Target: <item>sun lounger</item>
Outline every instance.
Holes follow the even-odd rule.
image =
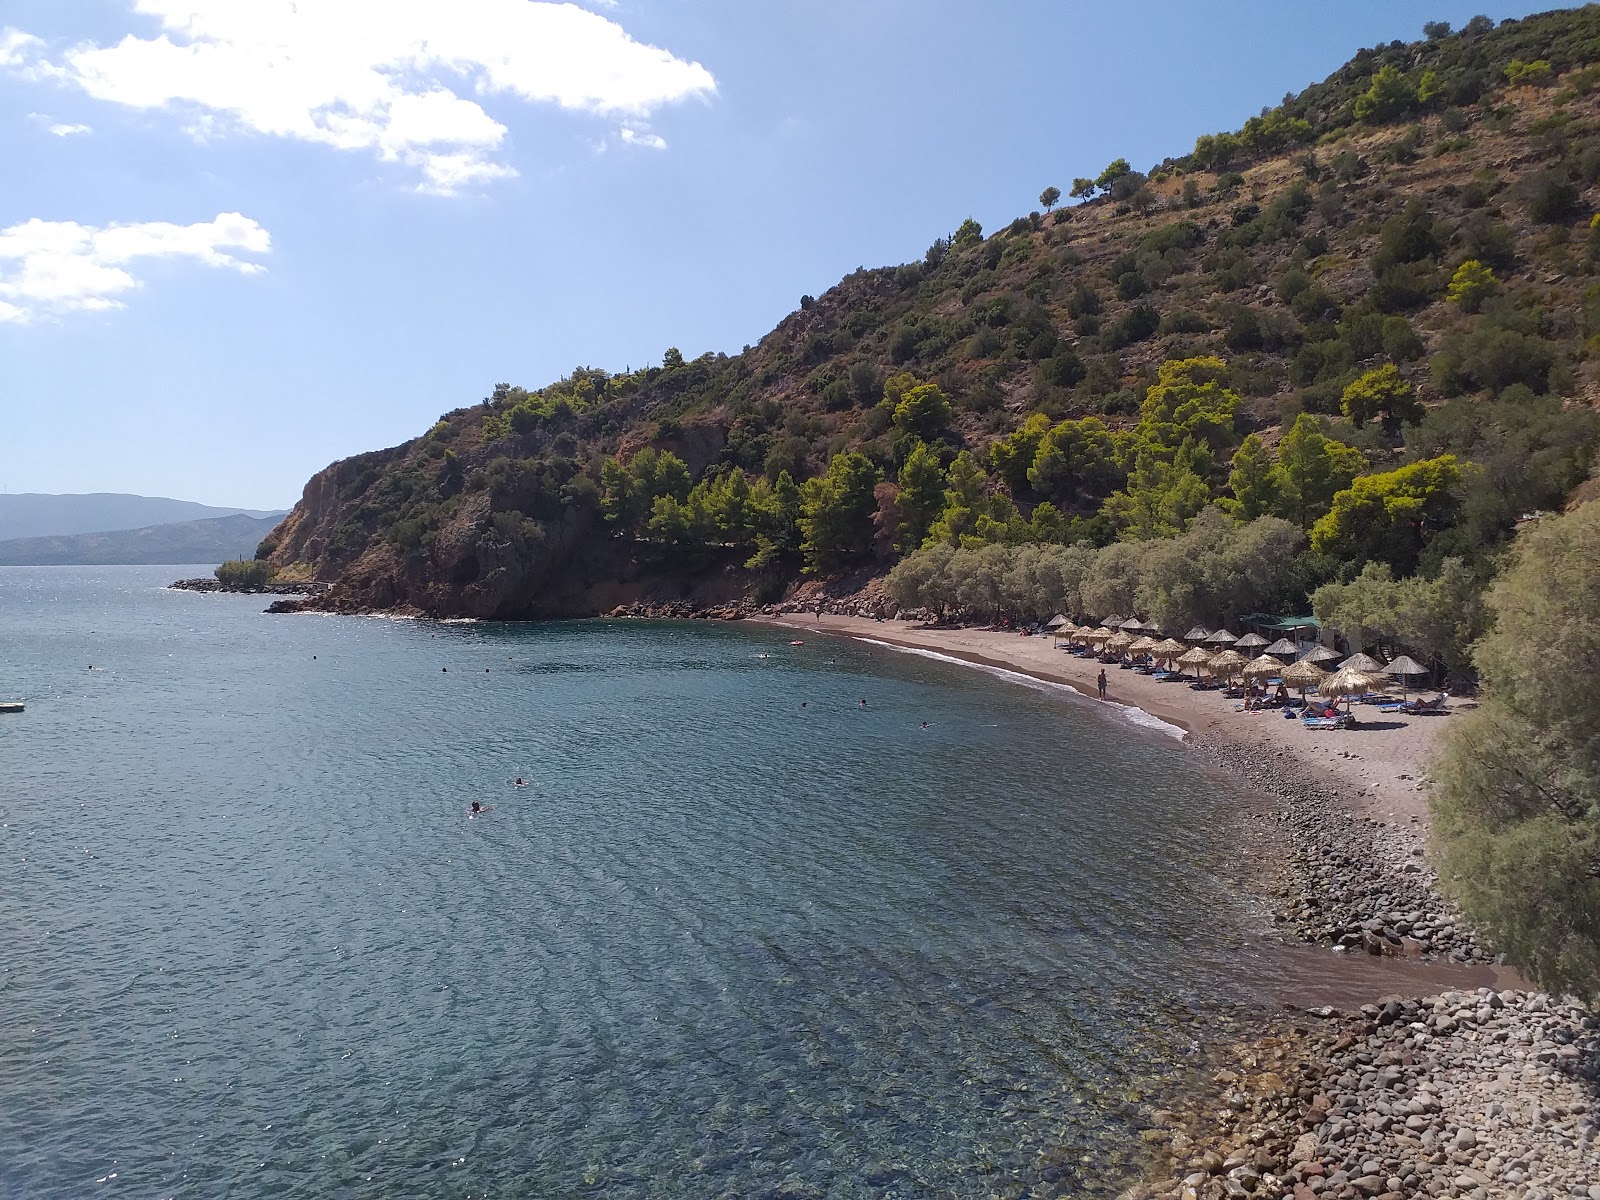
[[[1305,728],[1315,730],[1345,729],[1350,723],[1350,718],[1341,716],[1332,718],[1324,717],[1310,717],[1302,719],[1302,724]]]
[[[1426,701],[1416,701],[1411,704],[1407,711],[1416,714],[1444,713],[1448,710],[1444,707],[1448,698],[1446,693],[1441,693]]]

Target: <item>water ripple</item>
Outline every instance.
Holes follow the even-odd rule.
[[[1187,1058],[1200,1016],[1241,996],[1231,965],[1234,860],[1221,791],[1171,744],[1052,694],[1015,687],[953,665],[840,642],[791,647],[779,631],[621,622],[520,626],[261,618],[255,599],[161,591],[172,569],[0,569],[6,685],[30,698],[27,714],[0,724],[8,788],[0,799],[0,1020],[0,1194],[54,1199],[115,1188],[128,1195],[335,1197],[520,1195],[632,1197],[1114,1195],[1137,1162],[1139,1099]]]

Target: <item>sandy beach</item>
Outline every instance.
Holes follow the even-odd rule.
[[[1354,729],[1314,732],[1272,710],[1256,713],[1236,711],[1237,702],[1216,691],[1193,691],[1187,684],[1163,682],[1111,666],[1107,671],[1109,701],[1138,708],[1191,734],[1218,734],[1238,744],[1259,749],[1264,757],[1286,754],[1305,766],[1327,771],[1356,813],[1396,825],[1426,825],[1426,777],[1440,731],[1451,721],[1448,715],[1414,717],[1359,708],[1360,725]],[[762,619],[809,633],[872,639],[900,646],[934,652],[1071,686],[1093,698],[1101,663],[1054,648],[1054,638],[983,629],[931,628],[912,622],[844,616],[791,613]],[[1452,701],[1452,707],[1462,708],[1470,702]]]

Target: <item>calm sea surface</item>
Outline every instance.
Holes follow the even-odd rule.
[[[1181,1084],[1207,1014],[1246,997],[1230,948],[1255,919],[1233,892],[1238,863],[1223,789],[1176,744],[1067,695],[868,645],[752,627],[608,622],[497,626],[261,614],[263,599],[170,592],[174,568],[0,568],[0,699],[26,698],[27,712],[0,721],[0,1196],[414,1197],[1103,1196],[1138,1167],[1136,1133],[1148,1108]]]

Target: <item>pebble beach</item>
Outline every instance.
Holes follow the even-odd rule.
[[[1575,1000],[1539,993],[1504,965],[1439,893],[1427,850],[1429,771],[1447,716],[1366,716],[1355,730],[1311,731],[1274,713],[1246,714],[1220,695],[1109,668],[1108,702],[1176,726],[1196,753],[1246,787],[1251,857],[1278,937],[1320,948],[1334,976],[1340,958],[1392,965],[1344,1003],[1262,1013],[1255,1028],[1218,1052],[1216,1071],[1183,1112],[1156,1112],[1144,1137],[1157,1152],[1158,1167],[1123,1200],[1212,1200],[1218,1198],[1470,1197],[1474,1200],[1600,1198],[1600,1019]],[[763,618],[809,634],[857,637],[1029,675],[1092,695],[1101,664],[1054,648],[1053,639],[1000,630],[948,628],[813,611],[765,614]]]

